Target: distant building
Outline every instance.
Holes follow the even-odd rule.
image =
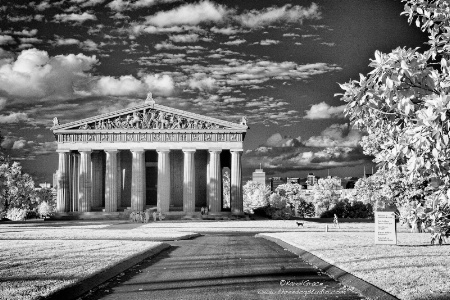
[[[300,183],[299,182],[299,178],[288,177],[287,179],[287,183],[296,184]]]
[[[40,183],[39,186],[41,188],[51,188],[51,184],[46,182],[44,183]]]
[[[252,181],[258,182],[264,185],[266,185],[266,179],[265,172],[261,168],[259,169],[255,169],[255,172],[252,173]]]
[[[271,187],[271,191],[275,191],[275,190],[279,185],[287,183],[280,177],[272,177],[271,179],[270,177]]]
[[[309,173],[307,177],[307,189],[313,189],[314,185],[316,184],[318,179],[319,179],[319,177],[314,175],[314,173]]]

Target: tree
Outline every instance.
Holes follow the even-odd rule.
[[[32,209],[36,203],[36,200],[34,188],[34,183],[30,175],[26,174],[22,174],[22,168],[18,162],[5,162],[0,164],[0,212],[5,213],[10,208],[16,208],[28,210]]]
[[[285,183],[287,184],[283,184],[279,185],[276,189],[276,191],[281,197],[286,197],[286,201],[294,210],[295,217],[296,216],[298,216],[298,208],[301,201],[300,194],[300,190],[302,189],[301,185],[297,184],[289,183]]]
[[[269,205],[268,199],[270,195],[271,191],[270,192],[270,187],[255,181],[248,181],[243,187],[243,204],[244,212],[252,214],[254,213],[254,209],[265,207]]]
[[[414,24],[429,33],[428,50],[421,52],[416,49],[398,48],[387,54],[377,51],[369,66],[374,68],[367,76],[361,75],[359,80],[354,80],[340,85],[344,92],[341,99],[347,103],[346,114],[354,125],[367,132],[368,136],[363,139],[362,144],[365,153],[376,156],[374,161],[387,171],[398,170],[408,185],[414,186],[417,181],[428,181],[434,177],[439,178],[441,184],[431,187],[432,198],[438,201],[447,202],[450,195],[450,149],[449,145],[450,117],[450,62],[450,4],[445,1],[402,0],[406,2],[403,14],[408,16],[408,22]]]
[[[341,184],[340,179],[334,178],[320,178],[314,186],[314,196],[313,200],[315,207],[315,213],[317,217],[320,217],[321,213],[325,211],[330,210],[339,200],[339,195],[338,191],[342,188]]]

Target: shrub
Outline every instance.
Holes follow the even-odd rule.
[[[53,215],[54,211],[54,210],[53,206],[50,205],[45,201],[41,203],[38,208],[38,212],[41,218],[47,218]]]
[[[297,209],[299,217],[305,218],[306,217],[314,217],[315,215],[315,209],[314,204],[303,199],[300,199],[298,203],[298,209]]]
[[[25,209],[16,208],[12,208],[8,210],[6,216],[7,218],[13,221],[20,221],[25,220],[27,214],[27,210]]]
[[[365,204],[361,201],[349,202],[346,198],[336,204],[332,209],[322,212],[320,216],[322,218],[333,218],[335,213],[338,218],[373,218],[374,214],[373,213],[373,206],[369,203]]]

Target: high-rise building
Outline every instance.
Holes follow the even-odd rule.
[[[315,184],[317,183],[318,177],[315,176],[314,173],[309,173],[307,177],[307,187],[308,189],[312,189]]]
[[[266,185],[266,179],[265,172],[261,168],[259,169],[255,169],[255,170],[252,174],[252,181],[258,182],[264,185]]]

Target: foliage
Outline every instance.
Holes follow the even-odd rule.
[[[230,181],[230,174],[229,170],[225,170],[223,173],[222,179],[223,189],[222,194],[223,192],[223,208],[230,208],[230,192],[231,188]]]
[[[255,209],[268,206],[269,202],[268,199],[271,192],[270,187],[260,183],[253,181],[248,181],[243,187],[243,202],[244,212],[248,213],[253,214]]]
[[[405,190],[414,192],[415,185],[423,189],[420,196],[432,198],[433,208],[442,209],[443,205],[450,202],[450,149],[449,145],[450,117],[450,5],[447,1],[403,0],[406,4],[402,14],[408,16],[408,21],[429,34],[428,49],[421,52],[416,49],[398,48],[387,54],[376,51],[375,57],[369,65],[373,70],[366,76],[360,74],[360,79],[341,85],[344,92],[341,99],[347,103],[346,114],[355,125],[368,132],[368,136],[361,143],[366,154],[374,155],[377,163],[388,171],[396,169],[401,173],[406,186],[413,187]],[[433,178],[438,178],[438,184],[433,185],[426,184]],[[432,215],[426,215],[425,222],[431,222]],[[407,206],[407,201],[403,201],[400,206]]]
[[[369,203],[364,203],[360,201],[354,201],[352,202],[347,199],[343,199],[336,204],[332,209],[324,212],[319,216],[322,218],[333,218],[335,213],[338,218],[372,218],[374,217],[372,205]]]
[[[270,216],[273,219],[290,219],[294,214],[294,212],[291,206],[288,202],[288,198],[284,196],[282,196],[276,193],[274,193],[270,195],[269,200],[269,206],[265,209],[266,215]]]
[[[287,184],[282,184],[277,187],[275,191],[277,193],[281,196],[286,198],[287,203],[292,206],[294,206],[296,202],[299,202],[301,198],[300,197],[300,190],[302,189],[301,185],[297,184],[289,183],[285,183]]]
[[[34,188],[34,183],[30,175],[26,174],[22,174],[22,168],[18,162],[5,162],[0,165],[0,211],[6,211],[10,208],[19,208],[27,210],[33,209],[36,204],[36,200]]]
[[[408,22],[412,23],[429,33],[428,50],[421,52],[416,49],[398,48],[387,54],[376,51],[375,57],[369,65],[373,70],[366,76],[360,74],[360,79],[341,85],[344,92],[341,99],[347,103],[346,113],[353,124],[368,132],[368,136],[363,139],[362,145],[366,154],[375,155],[375,161],[388,170],[397,168],[411,185],[416,180],[426,180],[435,176],[441,179],[441,184],[433,189],[434,198],[444,195],[447,201],[450,182],[449,144],[450,118],[450,65],[449,61],[450,49],[450,5],[445,1],[406,0],[404,15],[408,16]]]
[[[298,211],[298,216],[303,218],[308,217],[314,217],[315,215],[315,209],[314,204],[301,198],[298,204],[297,213]]]
[[[417,176],[414,180],[410,181],[406,178],[405,174],[401,173],[396,167],[388,171],[380,168],[376,173],[369,177],[365,178],[360,178],[355,184],[353,194],[353,198],[364,203],[369,203],[377,210],[389,206],[395,206],[400,207],[404,205],[408,205],[409,202],[414,200],[422,203],[426,203],[426,198],[430,195],[431,191],[429,187],[428,181],[421,177]]]
[[[45,201],[44,201],[40,203],[38,207],[38,213],[41,218],[47,218],[53,215],[54,211],[55,211],[55,207],[54,207]]]
[[[25,220],[27,213],[27,209],[23,209],[14,207],[9,209],[8,209],[6,214],[6,218],[13,221],[21,221]]]
[[[337,204],[339,200],[339,195],[337,191],[341,188],[341,183],[339,179],[335,178],[320,178],[314,186],[314,196],[313,201],[315,208],[315,213],[318,218],[322,212],[329,210]]]
[[[54,189],[50,188],[42,188],[36,191],[36,202],[40,204],[40,203],[45,202],[49,205],[54,206],[52,207],[56,208],[56,199],[54,196]]]

